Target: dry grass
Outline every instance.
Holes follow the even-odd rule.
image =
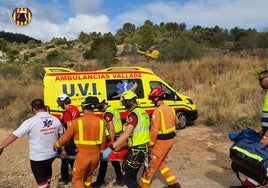
[[[196,123],[202,123],[211,126],[217,126],[223,129],[239,129],[245,126],[259,126],[260,122],[263,99],[263,94],[262,90],[258,84],[257,77],[257,73],[262,70],[268,68],[268,59],[262,60],[243,54],[243,56],[225,55],[203,57],[201,60],[193,60],[189,62],[171,63],[160,63],[149,60],[138,62],[138,59],[130,60],[122,58],[118,63],[112,66],[139,66],[151,68],[155,73],[181,93],[192,97],[197,106],[199,113],[199,117]],[[0,79],[0,102],[7,102],[6,105],[1,105],[0,112],[0,126],[17,127],[22,120],[31,115],[29,109],[29,104],[33,98],[43,98],[43,85],[42,80],[36,81],[29,76],[32,69],[31,67],[23,67],[24,74],[20,79],[8,80]],[[66,62],[61,65],[68,68],[73,63],[72,69],[77,70],[96,70],[105,68],[99,63],[92,61],[90,62]]]
[[[209,56],[205,57],[200,60],[194,60],[189,62],[173,63],[159,63],[147,60],[146,62],[133,63],[126,60],[119,62],[116,66],[139,66],[151,68],[155,73],[181,93],[192,97],[197,106],[199,113],[199,117],[197,122],[212,126],[217,126],[227,130],[234,129],[241,129],[242,127],[249,126],[255,127],[260,125],[263,97],[263,92],[258,83],[257,77],[257,73],[264,69],[268,69],[268,60],[260,60],[254,57],[248,56],[245,53],[242,58],[239,56],[234,56],[224,55],[217,57]],[[91,70],[96,70],[92,65],[91,63]]]

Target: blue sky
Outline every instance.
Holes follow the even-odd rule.
[[[94,32],[94,31],[103,33],[112,32],[113,34],[122,27],[124,23],[132,23],[137,27],[142,26],[145,20],[150,20],[155,24],[173,22],[182,23],[186,23],[187,29],[191,29],[194,25],[199,25],[203,27],[213,27],[216,25],[224,29],[230,29],[236,27],[246,29],[251,28],[255,28],[259,31],[267,30],[268,26],[268,13],[267,9],[268,5],[268,0],[0,0],[0,31],[26,34],[44,42],[49,41],[54,37],[65,37],[69,40],[76,39],[82,31],[86,33]],[[30,9],[32,13],[32,20],[28,26],[18,26],[14,23],[11,14],[16,7],[26,7]]]

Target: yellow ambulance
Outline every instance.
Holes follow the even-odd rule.
[[[156,75],[155,75],[151,69],[140,67],[111,67],[106,69],[95,71],[84,71],[80,72],[65,68],[57,67],[45,67],[45,73],[43,82],[44,86],[44,103],[49,106],[51,114],[59,117],[63,110],[58,106],[56,101],[58,96],[63,93],[67,94],[71,98],[72,104],[77,106],[81,111],[81,101],[88,96],[95,96],[99,98],[104,99],[112,106],[116,107],[120,112],[122,120],[126,119],[127,113],[120,101],[120,95],[127,90],[131,90],[135,92],[138,97],[137,101],[141,107],[145,109],[150,116],[155,108],[152,102],[148,99],[148,95],[153,87],[161,86],[166,92],[165,103],[172,107],[175,111],[180,121],[181,122],[177,125],[177,129],[185,128],[188,124],[194,122],[198,117],[198,112],[196,106],[190,97],[181,94],[176,91],[169,85]],[[100,115],[101,115],[101,112],[95,112]]]

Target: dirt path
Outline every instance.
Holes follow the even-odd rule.
[[[194,125],[183,130],[177,131],[176,142],[166,161],[169,166],[177,177],[178,177],[183,188],[226,188],[230,185],[237,185],[240,183],[230,168],[229,149],[232,143],[227,137],[227,133],[218,133],[212,128],[200,125]],[[6,148],[0,158],[0,188],[27,188],[36,187],[34,179],[30,169],[28,151],[28,137],[25,136]],[[60,175],[59,171],[60,159],[56,159],[53,165],[53,171],[52,188],[68,187],[71,188],[71,184],[63,186],[58,184],[57,180]],[[155,176],[151,186],[153,188],[161,188],[166,186],[165,182],[159,174],[158,172]],[[112,184],[115,176],[110,164],[109,166],[106,180],[108,183],[106,187],[108,188],[113,187]],[[1,141],[9,134],[11,130],[0,129],[1,136],[0,141]]]

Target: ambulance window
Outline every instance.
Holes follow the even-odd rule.
[[[120,93],[121,95],[124,91],[132,89],[137,94],[138,98],[144,98],[144,94],[143,87],[141,79],[120,79],[118,80],[106,80],[106,86],[107,96],[107,100],[119,100],[120,98]]]
[[[164,89],[166,93],[166,97],[165,100],[174,100],[175,98],[175,94],[172,90],[162,83],[157,81],[151,81],[150,84],[150,88],[152,89],[156,87],[160,87],[159,86],[163,88]]]

